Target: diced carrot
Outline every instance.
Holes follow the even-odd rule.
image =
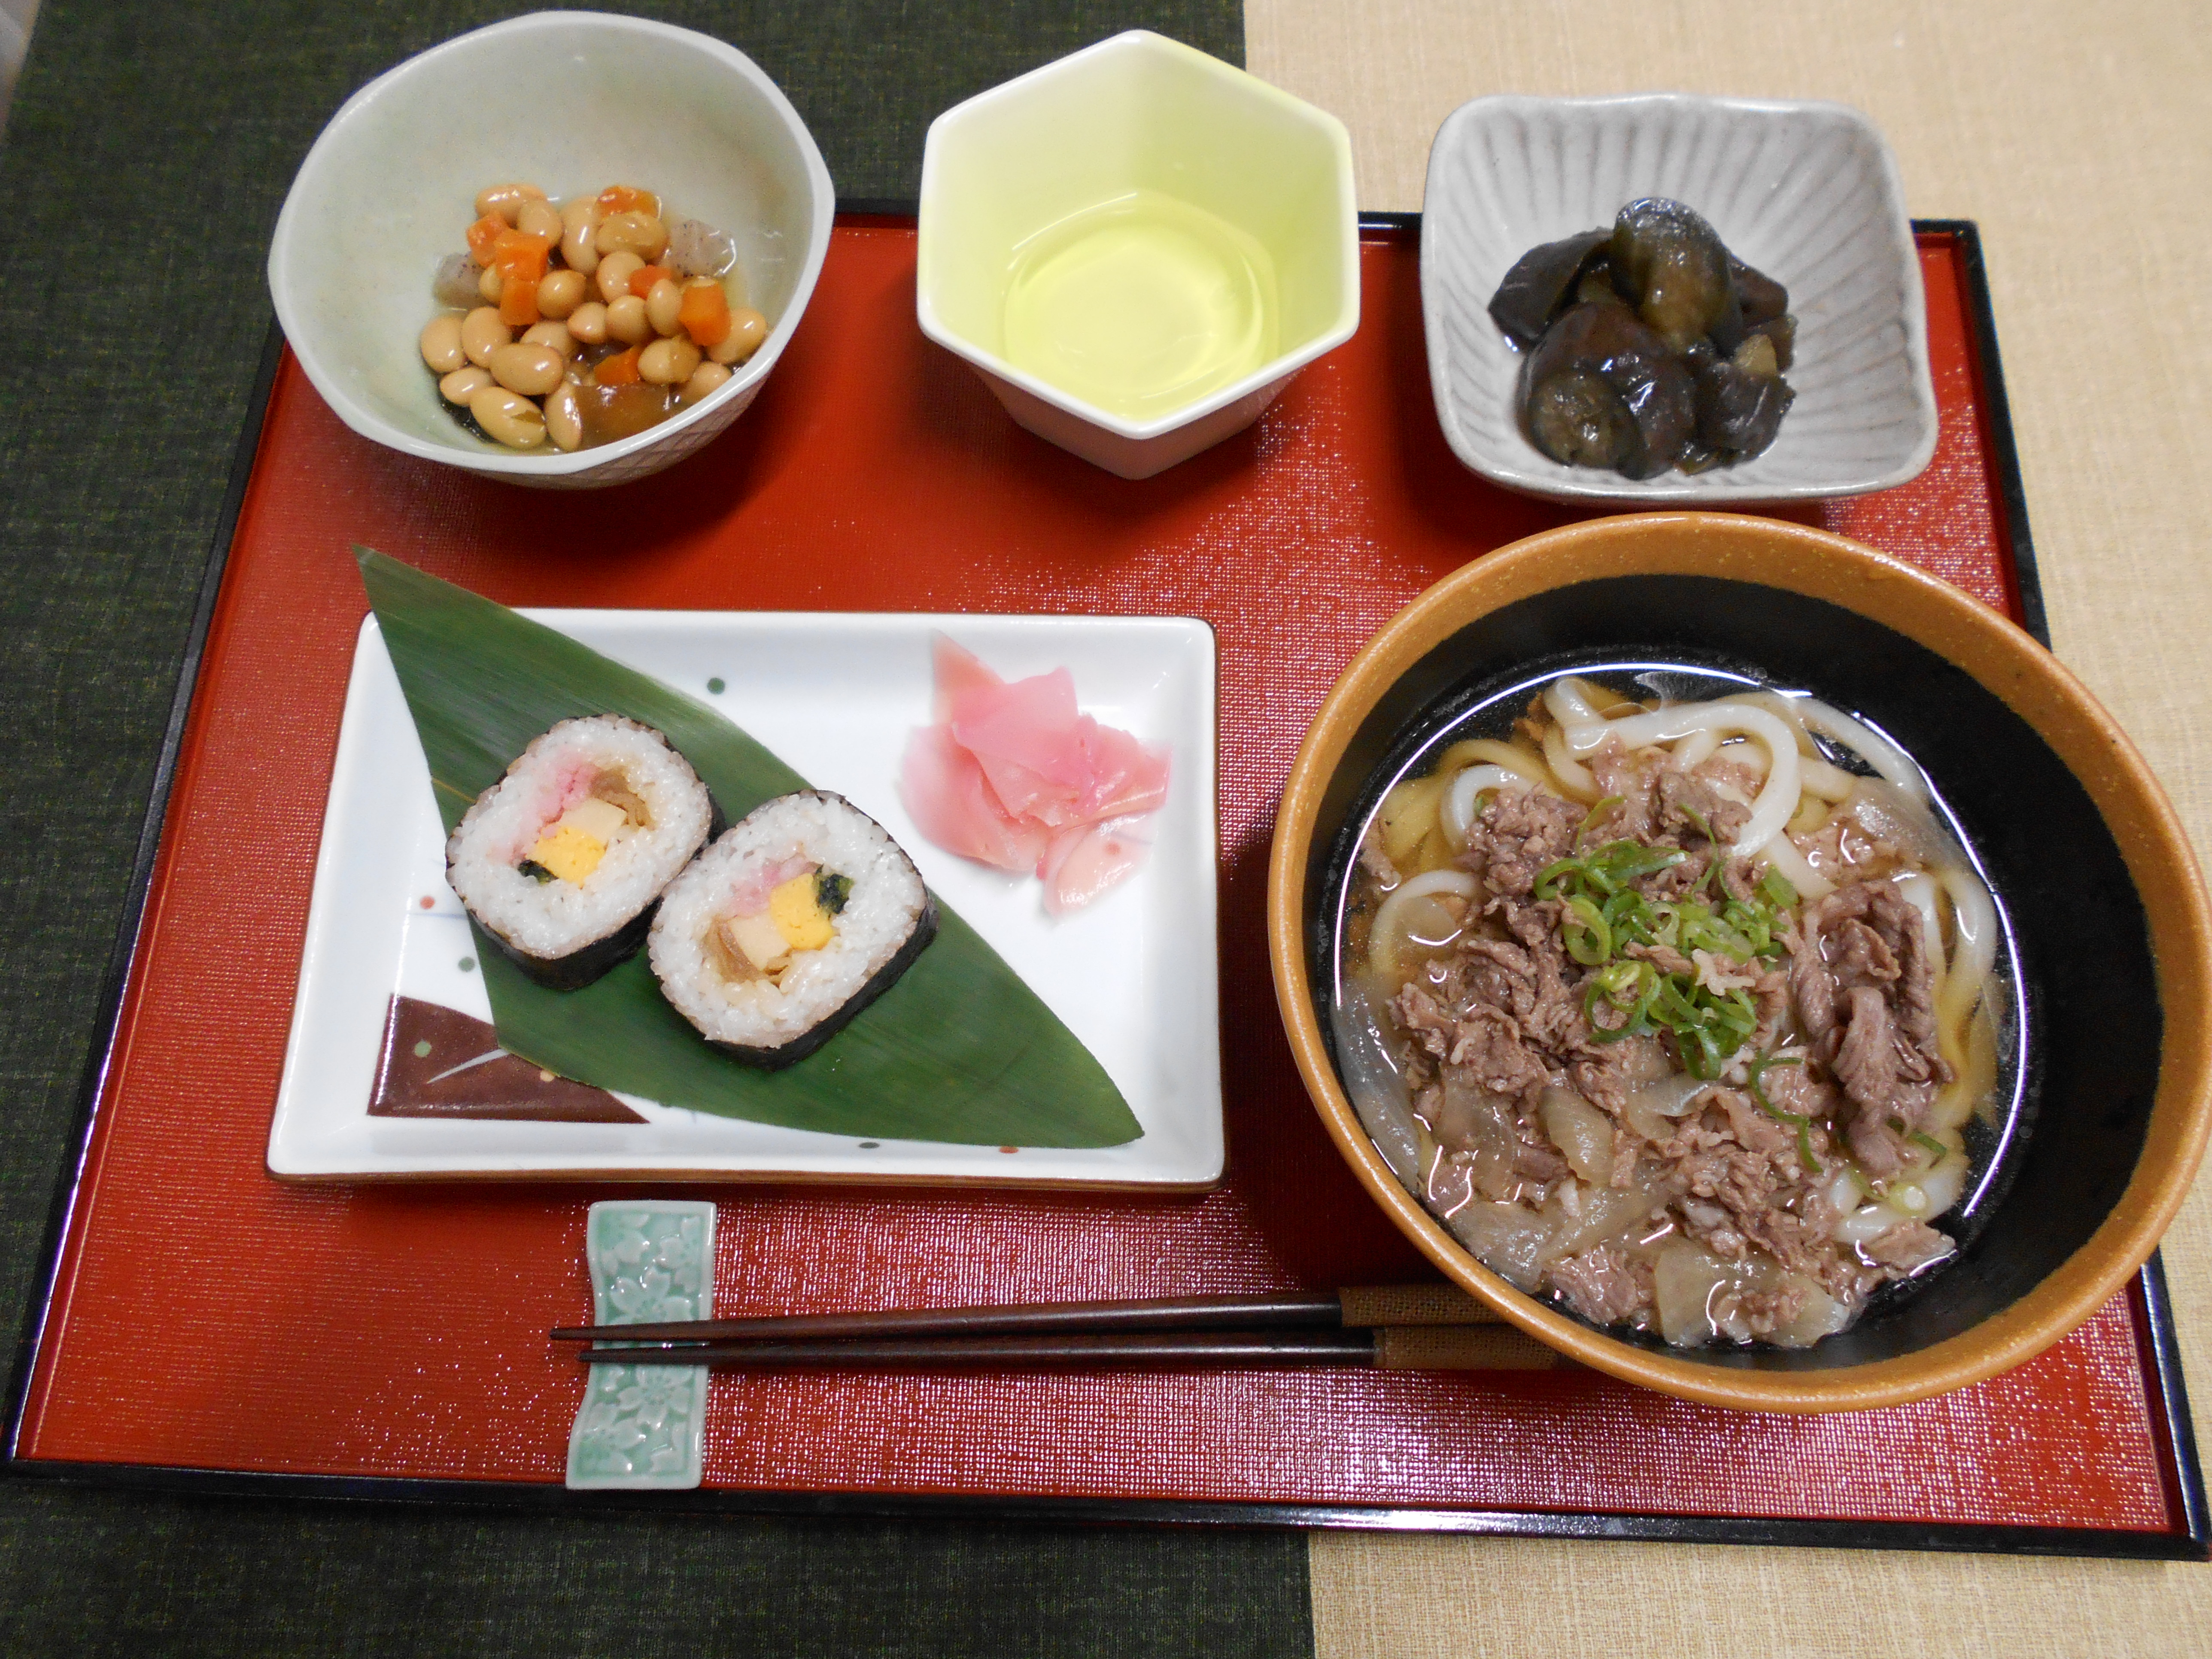
[[[599,204],[606,216],[635,211],[658,216],[660,211],[660,200],[654,192],[623,185],[616,185],[602,191],[598,198]]]
[[[503,228],[494,241],[492,263],[498,264],[504,272],[510,264],[524,270],[534,267],[537,278],[542,279],[550,257],[553,240],[546,235]]]
[[[593,380],[596,385],[608,386],[635,383],[640,380],[639,362],[642,347],[632,346],[625,351],[601,362],[593,372]]]
[[[678,321],[695,343],[703,349],[719,345],[727,337],[732,324],[726,291],[718,281],[692,283],[684,289]]]
[[[483,216],[471,225],[466,231],[466,241],[471,256],[479,266],[489,266],[492,261],[492,248],[497,238],[511,229],[506,221],[495,214]]]
[[[493,264],[502,278],[500,307],[501,320],[510,326],[526,327],[539,320],[538,289],[548,267],[552,239],[539,234],[505,229],[493,243]]]
[[[670,270],[655,264],[647,264],[631,275],[629,283],[629,293],[641,299],[647,296],[656,283],[671,276]]]

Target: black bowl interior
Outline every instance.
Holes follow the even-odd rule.
[[[1511,605],[1460,630],[1402,676],[1361,725],[1323,796],[1305,874],[1308,966],[1324,1034],[1336,975],[1336,916],[1357,836],[1385,789],[1439,731],[1486,706],[1525,708],[1528,683],[1610,663],[1679,664],[1807,690],[1872,721],[1917,759],[1988,878],[2006,921],[2019,1016],[2011,1073],[1999,1090],[2010,1106],[1984,1147],[1963,1206],[1940,1224],[1961,1239],[1959,1255],[1923,1279],[1880,1295],[1853,1329],[1804,1351],[1652,1348],[1743,1370],[1802,1370],[1864,1364],[1910,1353],[1964,1332],[2022,1297],[2088,1239],[2120,1196],[2141,1155],[2158,1079],[2162,1018],[2144,909],[2111,831],[2066,764],[2028,724],[1962,671],[1901,634],[1832,603],[1766,586],[1704,576],[1620,577],[1565,586]]]

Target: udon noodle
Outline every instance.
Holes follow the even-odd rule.
[[[1364,831],[1347,896],[1334,1034],[1340,1064],[1364,1121],[1397,1175],[1490,1269],[1598,1324],[1651,1331],[1674,1345],[1759,1341],[1801,1347],[1846,1328],[1882,1286],[1928,1273],[1957,1248],[1938,1223],[1960,1203],[1972,1165],[1966,1131],[1995,1102],[2003,1038],[1995,902],[1959,845],[1939,824],[1918,768],[1864,723],[1811,697],[1749,690],[1696,703],[1636,702],[1595,680],[1566,676],[1547,685],[1508,737],[1450,742],[1426,771],[1392,787]]]

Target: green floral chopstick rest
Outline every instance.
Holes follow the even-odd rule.
[[[572,1489],[691,1489],[702,1485],[708,1368],[595,1364],[568,1441],[566,1485]],[[595,1317],[599,1324],[635,1324],[712,1318],[715,1206],[709,1201],[659,1200],[595,1202],[588,1213],[585,1252],[593,1284]]]

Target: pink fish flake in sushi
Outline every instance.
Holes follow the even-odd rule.
[[[1008,871],[1033,871],[1047,884],[1046,908],[1055,915],[1088,904],[1138,868],[1149,842],[1148,820],[1167,798],[1170,755],[1080,712],[1067,669],[1007,683],[971,653],[940,633],[933,641],[937,724],[912,733],[902,767],[902,799],[926,838],[947,851]]]

